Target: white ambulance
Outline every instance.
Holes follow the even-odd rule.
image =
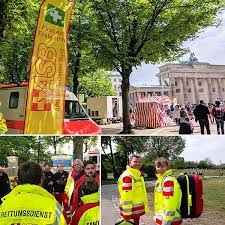
[[[23,134],[24,132],[26,104],[27,97],[28,83],[22,83],[19,85],[15,84],[7,85],[0,85],[0,112],[2,113],[7,124],[8,130],[7,134]],[[71,92],[67,91],[66,93],[65,106],[65,113],[63,127],[63,134],[85,134],[92,135],[101,134],[101,129],[89,116],[79,102],[75,95]]]

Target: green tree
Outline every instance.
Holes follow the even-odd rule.
[[[175,159],[184,151],[185,145],[185,140],[181,138],[183,137],[177,136],[151,136],[148,142],[148,150],[144,153],[146,153],[146,158],[151,161],[156,159],[157,158],[161,157],[165,157],[169,159]]]
[[[20,83],[28,80],[29,68],[31,57],[33,43],[33,39],[37,16],[38,10],[39,1],[25,0],[26,1],[18,0],[1,1],[4,2],[3,6],[3,10],[0,15],[0,23],[2,26],[0,32],[0,83]]]
[[[97,70],[96,72],[90,73],[86,75],[79,78],[80,87],[79,88],[79,92],[83,94],[85,94],[86,97],[90,97],[109,96],[113,96],[115,93],[112,85],[111,78],[107,75],[106,71],[102,70]]]
[[[118,174],[119,175],[116,170],[115,162],[114,157],[112,143],[112,137],[110,136],[102,136],[101,138],[101,142],[102,150],[104,151],[105,155],[106,156],[108,161],[110,162],[113,173],[114,178],[118,178]],[[106,151],[109,147],[110,153],[111,154],[106,154]]]
[[[142,62],[149,63],[158,63],[177,59],[187,51],[182,45],[183,41],[193,39],[197,36],[199,32],[208,26],[218,24],[216,17],[219,12],[223,9],[225,2],[220,0],[156,0],[98,0],[91,0],[84,3],[89,5],[91,10],[85,14],[83,19],[89,26],[89,33],[87,36],[93,44],[94,53],[101,64],[113,70],[117,70],[122,75],[123,123],[123,133],[131,133],[131,128],[129,118],[129,103],[128,96],[130,84],[129,81],[130,75],[134,67],[140,66]]]
[[[6,160],[8,156],[15,156],[19,157],[19,163],[21,163],[29,160],[40,161],[44,161],[50,157],[50,153],[46,150],[46,146],[44,142],[43,141],[39,141],[38,137],[34,136],[21,137],[17,136],[13,136],[9,137],[0,137],[0,155],[1,159]]]

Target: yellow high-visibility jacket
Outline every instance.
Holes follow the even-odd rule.
[[[72,220],[71,225],[89,225],[93,224],[99,225],[100,223],[100,208],[99,203],[100,195],[97,191],[97,193],[95,193],[81,197],[82,202],[83,200],[84,205],[83,205],[77,209],[72,217]]]
[[[5,120],[3,117],[2,113],[0,111],[0,134],[5,134],[8,130]]]
[[[172,169],[170,169],[165,172],[163,176],[157,175],[158,179],[155,185],[154,196],[154,210],[155,214],[154,217],[154,221],[158,224],[163,225],[180,224],[182,223],[182,219],[180,215],[180,209],[182,194],[179,183],[173,175],[173,173]]]
[[[120,211],[121,215],[125,220],[138,218],[146,213],[149,213],[149,208],[144,178],[141,174],[140,170],[132,168],[128,165],[127,168],[125,172],[121,175],[118,181],[118,188],[120,196]]]
[[[41,187],[37,185],[26,184],[24,185],[19,185],[14,188],[9,194],[2,198],[3,203],[0,207],[0,225],[19,224],[28,224],[49,225],[67,225],[63,215],[61,211],[62,209],[60,205],[56,200],[51,194]]]

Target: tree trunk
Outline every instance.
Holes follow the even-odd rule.
[[[57,151],[56,153],[57,143],[56,136],[52,136],[53,145],[54,149],[54,155],[56,155]]]
[[[119,177],[118,176],[115,166],[114,155],[113,156],[112,145],[111,138],[110,136],[109,143],[110,150],[112,165],[112,167],[114,179]]]
[[[81,136],[74,136],[73,139],[73,159],[79,159],[83,160],[83,137]]]
[[[122,87],[121,85],[122,92],[122,96],[123,114],[123,132],[122,130],[121,134],[128,134],[132,133],[132,127],[130,122],[129,113],[129,91],[130,85],[129,81],[130,75],[132,71],[132,68],[127,68],[129,69],[122,68],[122,74],[121,72],[122,80]]]
[[[75,55],[75,66],[73,76],[73,92],[77,97],[78,93],[79,80],[78,82],[78,80],[80,68],[80,62],[81,54],[79,52],[79,50],[78,50]]]

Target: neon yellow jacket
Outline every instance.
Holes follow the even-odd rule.
[[[81,197],[82,202],[83,200],[84,205],[83,205],[77,209],[73,215],[71,225],[81,225],[96,224],[96,225],[100,224],[100,208],[99,203],[100,195],[97,191],[97,193],[95,193]]]
[[[179,221],[183,222],[179,212],[181,203],[182,194],[179,183],[173,175],[173,171],[170,169],[165,172],[163,176],[159,175],[157,175],[158,179],[155,185],[154,196],[154,213],[155,211],[154,220],[157,224],[167,225],[171,225],[173,222],[177,222],[179,225]]]
[[[2,198],[3,203],[0,207],[0,225],[19,224],[28,224],[49,225],[66,225],[66,222],[61,212],[61,207],[57,201],[55,200],[54,196],[49,193],[41,187],[36,185],[24,184],[26,185],[19,185],[14,188],[9,194]]]
[[[0,113],[0,134],[4,134],[8,131],[6,123],[3,117],[2,113]]]
[[[140,170],[132,168],[129,166],[127,166],[126,170],[120,177],[118,181],[118,188],[120,196],[120,211],[121,215],[125,220],[132,219],[139,217],[145,214],[145,213],[149,213],[149,208],[146,190],[145,184],[143,176],[141,176],[141,174]]]

